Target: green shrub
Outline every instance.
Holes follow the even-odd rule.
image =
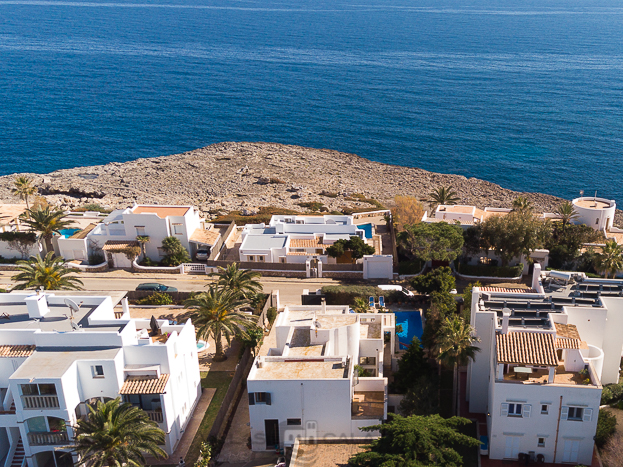
[[[19,258],[5,258],[1,256],[0,257],[0,264],[14,264],[18,261],[20,261],[23,259]]]
[[[273,324],[277,316],[277,309],[274,307],[270,307],[267,311],[266,316],[268,320],[271,325]]]
[[[90,203],[92,204],[87,204],[77,208],[73,209],[74,212],[84,212],[88,211],[104,213],[107,214],[113,212],[109,209],[105,208],[99,204],[95,203]]]
[[[611,403],[613,399],[613,395],[611,390],[607,387],[604,387],[602,391],[601,400],[600,404],[603,405],[607,405]]]
[[[308,209],[313,212],[321,211],[324,207],[323,203],[319,202],[301,202],[296,204],[304,208]]]
[[[9,231],[7,232],[0,232],[0,240],[7,242],[20,241],[24,243],[33,244],[36,242],[36,232],[23,232]]]
[[[94,253],[90,255],[89,255],[88,259],[89,265],[98,265],[102,264],[105,260],[104,254],[100,253]]]
[[[455,288],[456,282],[451,270],[449,267],[439,267],[426,274],[412,278],[410,282],[411,286],[417,291],[422,294],[428,294],[434,292],[439,292],[448,293]]]
[[[417,260],[410,261],[402,261],[398,263],[398,273],[401,275],[411,275],[420,273],[424,265],[423,261]]]
[[[464,275],[472,276],[495,277],[504,277],[513,278],[521,275],[523,268],[523,264],[511,267],[503,267],[483,265],[474,265],[458,264],[458,272]]]
[[[159,263],[154,261],[150,258],[148,257],[146,257],[138,263],[139,265],[149,267],[153,267],[161,265]]]
[[[615,403],[623,399],[623,383],[618,383],[620,384],[613,384],[607,385],[604,389],[608,389],[612,396],[611,401],[611,403]],[[602,393],[603,395],[603,390]]]
[[[603,447],[608,441],[616,431],[617,420],[615,415],[605,410],[600,410],[598,419],[596,432],[595,437],[595,442],[598,447]]]
[[[153,294],[138,300],[137,299],[137,303],[141,305],[169,305],[173,304],[173,299],[171,295],[166,293],[160,292],[153,293]]]

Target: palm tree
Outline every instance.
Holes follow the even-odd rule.
[[[12,289],[20,290],[43,287],[44,290],[82,290],[82,280],[70,274],[79,272],[78,269],[65,267],[64,259],[59,257],[55,258],[51,252],[43,258],[39,256],[31,256],[29,260],[25,261],[18,261],[17,263],[19,273],[10,278],[18,283]]]
[[[534,209],[534,207],[530,201],[525,197],[519,196],[513,201],[512,206],[514,211],[527,212],[532,212]]]
[[[222,341],[222,337],[226,338],[228,344],[231,344],[232,337],[238,336],[247,337],[246,330],[256,325],[252,318],[236,310],[248,301],[241,298],[237,291],[226,288],[222,288],[215,284],[211,284],[208,291],[197,295],[184,301],[184,308],[192,309],[191,318],[193,323],[197,329],[197,338],[206,340],[211,337],[214,339],[216,348],[215,361],[223,361],[227,358],[224,353]]]
[[[30,209],[29,205],[28,198],[36,193],[36,188],[32,184],[32,179],[24,176],[17,176],[14,182],[14,187],[11,191],[14,195],[18,196],[21,200],[25,200],[27,205],[27,209]]]
[[[145,248],[146,244],[150,242],[150,237],[146,235],[140,235],[136,237],[136,241],[140,244],[141,251],[143,259],[147,258],[146,257],[146,253]]]
[[[480,339],[474,335],[475,329],[456,315],[452,319],[446,318],[439,331],[439,353],[438,358],[439,362],[449,366],[453,366],[454,373],[453,384],[453,414],[457,414],[457,403],[459,388],[459,366],[467,364],[468,360],[474,360],[476,352],[480,351],[479,347],[473,345],[474,342],[480,342]]]
[[[257,294],[263,290],[261,283],[256,279],[262,276],[260,273],[249,270],[241,270],[235,262],[224,268],[218,266],[218,272],[211,273],[210,276],[217,278],[216,283],[217,285],[230,290],[238,294],[241,298],[250,300]]]
[[[578,215],[576,212],[572,203],[567,201],[562,204],[557,208],[556,213],[562,220],[563,230],[565,230],[566,225],[572,221],[577,219]]]
[[[25,224],[29,225],[31,229],[39,233],[38,237],[39,241],[43,240],[43,244],[45,252],[54,254],[54,250],[52,240],[54,233],[60,233],[61,230],[71,226],[73,222],[65,219],[65,213],[61,210],[51,211],[49,206],[44,208],[30,209],[26,211],[26,217],[22,220]]]
[[[597,269],[604,271],[606,280],[611,272],[614,277],[617,272],[623,269],[623,246],[617,244],[615,240],[607,241],[606,246],[602,247],[602,252],[597,255],[596,262]]]
[[[457,204],[460,200],[457,193],[450,187],[439,187],[428,195],[429,197],[428,202],[431,203],[431,209],[434,210],[439,205],[450,205]]]
[[[74,443],[71,447],[78,455],[80,459],[77,465],[87,465],[91,467],[138,467],[145,464],[145,454],[150,454],[155,457],[167,458],[166,452],[158,446],[165,444],[165,433],[158,427],[158,423],[151,421],[145,411],[128,403],[122,403],[120,397],[103,403],[98,401],[96,409],[89,406],[90,414],[86,419],[78,421],[74,431]]]

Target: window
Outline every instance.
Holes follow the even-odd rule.
[[[582,421],[583,417],[583,413],[584,409],[579,407],[569,407],[568,418],[568,420],[581,421]]]
[[[255,393],[250,393],[248,394],[249,398],[249,405],[262,404],[271,405],[271,394],[266,392],[257,392]]]
[[[55,384],[25,384],[21,385],[22,395],[57,395]]]
[[[265,256],[263,256],[259,255],[258,258],[258,262],[264,262],[265,260]]]
[[[248,254],[247,259],[249,262],[253,262],[255,261],[255,257],[253,255],[249,255]]]
[[[182,235],[183,233],[183,224],[173,224],[173,231],[175,235]]]
[[[520,417],[522,414],[522,404],[512,403],[509,404],[509,409],[508,416],[516,416]]]
[[[545,447],[545,438],[543,437],[539,437],[538,440],[538,447]]]
[[[290,426],[298,426],[302,425],[302,420],[300,419],[287,419],[287,425]]]
[[[137,236],[144,236],[146,235],[145,230],[145,226],[135,226]]]
[[[541,407],[541,414],[547,415],[548,413],[548,411],[549,405],[545,404],[542,404]]]
[[[101,365],[96,365],[91,367],[92,371],[92,374],[93,378],[102,378],[104,377],[104,373],[103,366]]]
[[[596,225],[599,224],[599,218],[597,218],[595,222]]]
[[[376,357],[360,357],[359,365],[376,365]]]
[[[280,257],[280,263],[286,263],[286,257]]]

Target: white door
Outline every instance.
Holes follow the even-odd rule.
[[[520,436],[506,436],[506,440],[505,458],[510,459],[516,459],[518,458],[520,442]]]
[[[580,442],[572,440],[565,440],[564,446],[563,459],[563,463],[576,463],[578,459],[579,447]]]

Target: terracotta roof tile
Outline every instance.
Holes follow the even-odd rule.
[[[574,339],[565,337],[560,337],[555,339],[555,347],[558,349],[581,349],[581,343],[578,339]]]
[[[316,248],[323,245],[321,237],[311,239],[304,239],[290,238],[290,248]]]
[[[170,374],[161,374],[159,378],[154,376],[140,376],[128,375],[125,381],[119,392],[121,395],[144,394],[165,394],[165,388],[169,379]]]
[[[558,362],[553,334],[548,333],[530,332],[511,332],[507,334],[496,334],[496,343],[497,359],[498,363],[524,364],[531,365],[558,366]]]
[[[212,246],[216,244],[220,236],[220,231],[213,229],[208,230],[200,228],[198,228],[191,234],[190,241],[197,243],[208,245]]]
[[[572,324],[568,324],[554,323],[556,328],[557,337],[568,338],[580,340],[580,336],[576,326]]]
[[[139,245],[137,241],[121,240],[107,240],[101,250],[108,251],[119,251],[123,250],[128,247],[132,247],[136,246],[138,247]]]
[[[33,353],[35,349],[35,345],[0,345],[0,357],[28,357]]]

